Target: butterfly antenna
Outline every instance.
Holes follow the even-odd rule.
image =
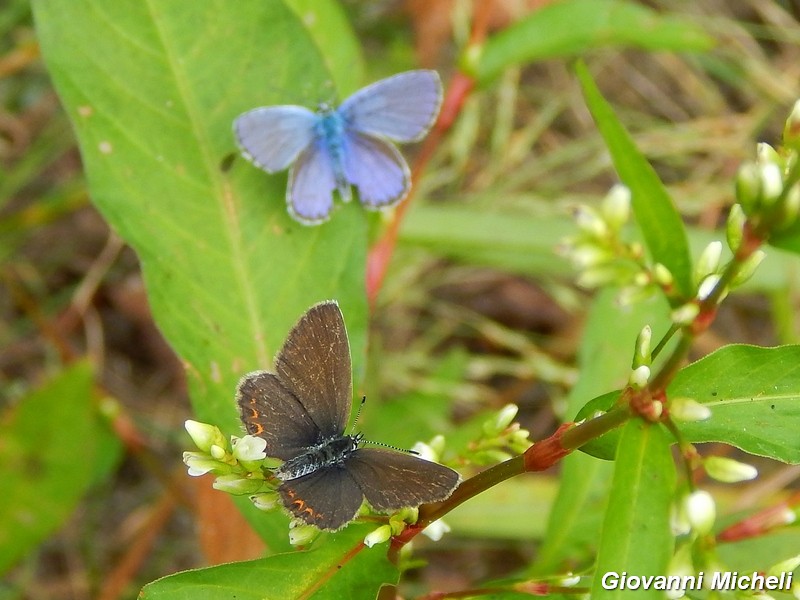
[[[359,442],[361,443],[388,448],[400,452],[415,455],[419,455],[419,452],[409,449],[401,448],[391,445],[379,442],[375,442],[363,439],[362,434],[357,434]],[[362,396],[362,399],[357,411],[351,430],[351,435],[354,430],[360,416],[362,409],[366,402],[366,396]]]
[[[351,434],[353,434],[358,421],[360,417],[361,412],[366,402],[366,396],[362,396],[361,402],[360,403],[355,417],[351,429]]]

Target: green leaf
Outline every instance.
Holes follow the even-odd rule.
[[[630,592],[626,590],[607,590],[602,587],[602,576],[608,572],[627,573],[643,576],[664,575],[672,554],[673,540],[669,523],[669,514],[675,486],[675,469],[670,450],[670,439],[662,427],[634,419],[625,424],[621,432],[610,495],[605,517],[592,590],[591,598],[604,599],[629,597]],[[636,598],[663,599],[663,590],[637,590]]]
[[[748,453],[794,464],[800,463],[800,378],[800,346],[795,345],[767,348],[744,345],[727,345],[679,371],[667,390],[668,398],[690,398],[711,408],[711,417],[703,422],[676,423],[688,442],[722,442],[735,446]],[[611,459],[616,447],[619,432],[613,431],[581,448],[594,456]],[[575,419],[585,418],[599,410],[608,410],[620,394],[618,390],[591,400],[578,414]]]
[[[91,485],[109,473],[120,457],[121,447],[105,420],[101,419],[97,410],[98,402],[92,391],[93,381],[92,368],[86,363],[76,363],[5,412],[0,423],[0,479],[3,483],[3,491],[0,495],[0,573],[5,571],[61,525],[71,514]]]
[[[800,463],[800,356],[800,346],[795,345],[767,348],[744,345],[729,345],[714,352],[681,370],[668,388],[668,398],[688,397],[707,406],[713,415],[706,421],[679,424],[679,428],[689,441],[696,442],[716,441],[730,444],[752,454],[795,464]]]
[[[505,69],[513,65],[556,57],[571,57],[595,48],[609,46],[633,46],[650,50],[699,51],[710,50],[715,41],[696,23],[676,15],[660,14],[639,4],[617,0],[566,0],[545,5],[500,33],[489,38],[479,58],[475,75],[481,84],[496,78]]]
[[[308,551],[289,552],[262,559],[223,565],[183,572],[163,578],[145,586],[140,595],[141,600],[213,600],[217,599],[258,600],[269,598],[288,600],[299,598],[309,599],[375,598],[381,585],[392,585],[397,583],[399,572],[387,559],[388,544],[381,544],[372,548],[360,547],[363,538],[376,526],[364,524],[351,526],[341,532],[325,536]]]
[[[630,189],[635,216],[653,261],[663,264],[673,275],[677,290],[685,297],[692,297],[692,268],[685,228],[680,217],[665,188],[652,167],[634,145],[633,141],[601,94],[584,64],[579,62],[576,67],[577,75],[581,83],[588,107],[608,148],[620,180]]]
[[[615,290],[604,291],[595,298],[588,316],[578,357],[580,378],[570,393],[566,414],[574,414],[585,399],[625,383],[630,371],[630,362],[637,336],[645,325],[650,324],[655,332],[666,331],[669,326],[663,299],[655,299],[623,308],[615,300]],[[558,494],[548,521],[547,533],[531,574],[539,576],[558,572],[567,558],[573,561],[578,554],[591,563],[590,553],[596,545],[601,523],[600,517],[606,502],[613,465],[580,452],[564,458]],[[609,333],[609,322],[614,324],[613,335]]]
[[[360,62],[355,55],[334,65],[324,62],[320,45],[328,42],[312,24],[336,9],[332,0],[319,0],[299,13],[280,0],[240,3],[222,1],[150,3],[139,0],[73,0],[67,10],[56,0],[35,0],[34,13],[44,58],[76,131],[93,201],[109,222],[136,251],[140,258],[155,322],[186,365],[192,400],[199,420],[213,422],[231,433],[241,431],[233,398],[237,380],[247,371],[271,367],[271,360],[294,321],[315,302],[331,298],[339,300],[347,323],[356,373],[363,374],[367,306],[364,291],[367,216],[354,204],[339,206],[329,224],[306,228],[289,219],[285,206],[286,175],[267,175],[240,158],[225,168],[236,148],[230,125],[237,115],[255,106],[330,98],[329,81],[350,87],[351,73]],[[286,547],[285,516],[250,512],[273,548]],[[336,35],[348,39],[341,47],[355,47],[350,30],[342,27]]]

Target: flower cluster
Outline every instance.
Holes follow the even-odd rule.
[[[230,443],[216,426],[189,420],[185,424],[186,429],[200,452],[184,452],[183,461],[187,465],[189,476],[200,476],[210,472],[217,476],[212,486],[216,489],[237,495],[254,494],[264,489],[273,487],[265,477],[263,467],[272,465],[266,465],[266,441],[257,437],[246,435],[240,438],[232,436]]]
[[[470,443],[467,449],[468,458],[470,462],[479,465],[495,464],[509,459],[514,455],[524,453],[532,444],[529,438],[529,431],[522,428],[514,419],[519,409],[516,405],[508,404],[483,423],[481,437]]]

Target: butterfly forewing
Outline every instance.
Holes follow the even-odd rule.
[[[419,140],[432,126],[438,114],[442,100],[442,88],[441,81],[437,73],[431,70],[417,70],[406,72],[381,80],[358,91],[345,100],[338,109],[352,130],[367,134],[385,137],[397,142],[410,142]]]
[[[410,187],[410,173],[405,160],[394,146],[382,140],[350,131],[347,135],[347,152],[344,165],[345,174],[349,182],[358,188],[360,202],[367,208],[381,208],[396,203],[406,196]]]
[[[324,437],[328,438],[342,434],[346,426],[350,410],[352,395],[352,379],[349,344],[343,318],[338,305],[334,300],[315,305],[309,309],[290,332],[276,359],[276,373],[281,382],[301,403]]]
[[[300,478],[284,482],[278,488],[284,505],[293,515],[308,524],[327,530],[337,530],[353,520],[363,500],[362,490],[344,468],[334,466],[325,468]]]
[[[370,505],[377,510],[385,512],[444,500],[450,496],[460,480],[459,474],[448,467],[407,454],[385,449],[373,448],[361,448],[352,453],[346,460],[347,470],[359,486]]]
[[[314,138],[314,126],[318,118],[316,114],[304,107],[286,105],[284,106],[262,107],[251,110],[237,117],[234,122],[234,132],[239,145],[250,160],[259,167],[269,172],[276,172],[286,169],[296,160],[300,153],[310,145]]]
[[[263,438],[267,443],[265,450],[267,456],[287,460],[302,452],[308,447],[318,443],[321,436],[321,432],[302,403],[280,383],[276,375],[262,371],[246,374],[239,382],[236,395],[241,417],[248,434]]]

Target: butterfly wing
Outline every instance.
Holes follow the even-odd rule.
[[[375,509],[382,512],[387,512],[406,507],[414,507],[427,503],[442,501],[450,496],[460,481],[460,475],[455,471],[440,464],[422,459],[412,455],[390,450],[375,448],[360,448],[351,454],[344,463],[348,472],[356,482],[369,503]]]
[[[275,361],[276,374],[285,388],[298,400],[326,439],[338,435],[344,431],[349,415],[352,398],[352,379],[349,344],[341,310],[335,301],[326,301],[311,307],[300,319],[290,332]]]
[[[394,146],[383,140],[354,132],[347,133],[346,151],[344,155],[344,169],[347,180],[358,188],[360,201],[366,208],[375,209],[388,207],[402,200],[408,193],[410,186],[410,174],[408,166],[401,154]]]
[[[257,108],[244,113],[235,119],[233,127],[236,139],[245,156],[256,165],[268,172],[276,172],[288,168],[297,158],[302,151],[310,146],[315,137],[314,128],[318,118],[314,112],[299,106],[286,105]]]
[[[315,141],[300,154],[290,172],[289,181],[287,189],[287,204],[290,214],[297,220],[304,224],[311,225],[322,223],[328,219],[333,207],[333,191],[336,187],[336,182],[331,160],[323,145]]]
[[[313,525],[321,529],[334,531],[340,529],[354,519],[363,501],[362,491],[343,466],[330,466],[296,479],[283,482],[278,489],[284,506],[297,518],[308,524]]]
[[[442,85],[438,74],[432,70],[412,70],[381,80],[358,91],[346,99],[338,109],[351,130],[374,136],[386,137],[397,142],[409,142],[416,141],[423,137],[434,123],[442,103]]]
[[[265,451],[268,456],[287,460],[298,455],[308,447],[318,443],[321,436],[320,430],[300,400],[281,383],[275,374],[262,371],[257,371],[245,375],[238,384],[236,396],[241,419],[248,434],[266,439],[267,445]]]

